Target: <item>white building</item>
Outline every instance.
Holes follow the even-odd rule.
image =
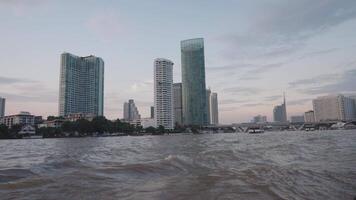
[[[141,125],[143,128],[154,127],[155,127],[155,122],[154,118],[142,118],[141,121]]]
[[[167,129],[173,129],[174,127],[173,101],[173,62],[167,59],[162,58],[158,58],[154,60],[154,90],[155,124],[156,127],[163,126]]]
[[[314,111],[312,110],[305,112],[304,115],[304,119],[306,123],[314,123],[315,121]]]
[[[210,105],[207,105],[211,108],[209,109],[210,111],[210,124],[217,125],[219,124],[219,117],[218,104],[218,100],[217,93],[211,93],[210,98]]]
[[[21,125],[29,125],[33,126],[35,123],[35,116],[30,114],[29,112],[25,112],[23,111],[16,115],[5,116],[0,118],[0,124],[4,124],[8,127],[10,128],[14,125],[20,124]]]
[[[140,124],[141,116],[139,113],[138,108],[137,108],[133,99],[128,100],[130,101],[124,103],[124,111],[123,116],[125,117],[122,119],[126,122],[136,125],[138,125]]]
[[[5,100],[6,102],[5,98],[0,97],[0,117],[4,117],[5,115]]]
[[[346,97],[342,95],[328,95],[330,96],[317,97],[319,98],[313,100],[313,104],[315,119],[316,122],[325,121],[334,121],[347,120],[345,121],[351,120],[355,118],[355,105],[353,99]]]

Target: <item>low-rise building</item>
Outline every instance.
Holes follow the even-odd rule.
[[[291,123],[304,123],[305,121],[304,116],[302,115],[300,116],[291,116]]]
[[[68,115],[67,114],[66,119],[72,122],[74,122],[80,119],[85,119],[89,121],[92,121],[95,117],[95,115],[94,114],[80,113],[72,113]]]
[[[25,112],[23,111],[16,115],[12,115],[6,116],[0,118],[0,124],[4,124],[8,127],[10,128],[13,126],[18,124],[23,125],[29,125],[33,126],[35,123],[35,116],[30,114],[29,112]]]
[[[142,118],[141,120],[141,124],[143,128],[154,127],[155,127],[155,120],[152,118]]]

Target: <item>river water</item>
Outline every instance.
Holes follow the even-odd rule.
[[[29,140],[0,140],[0,199],[109,199],[264,199],[353,199],[356,195],[356,131],[326,131],[324,132],[269,132],[257,135],[245,134],[225,134],[124,137],[47,139]]]

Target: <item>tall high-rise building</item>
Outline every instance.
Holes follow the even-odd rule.
[[[197,39],[192,39],[181,41],[181,57],[182,79],[182,88],[183,110],[183,123],[186,125],[204,125],[208,124],[207,101],[206,96],[205,73],[204,41],[203,38],[195,38]]]
[[[206,104],[207,106],[206,105],[207,109],[207,118],[208,124],[211,124],[211,117],[212,113],[211,112],[211,92],[210,88],[206,90],[206,102],[207,100]]]
[[[211,93],[210,98],[210,114],[211,112],[210,117],[210,124],[217,125],[219,124],[219,117],[218,104],[218,100],[217,93]]]
[[[287,118],[286,103],[285,95],[284,94],[283,103],[280,105],[278,105],[274,107],[273,112],[273,117],[275,122],[287,122]]]
[[[353,120],[356,118],[355,113],[355,106],[354,101],[352,98],[346,97],[344,95],[338,94],[340,95],[332,95],[319,97],[313,100],[313,105],[315,117],[315,121],[317,122],[324,121],[334,121],[347,120],[345,121]]]
[[[173,62],[167,59],[162,58],[158,58],[154,60],[154,96],[155,118],[155,123],[156,127],[162,126],[166,129],[173,129],[174,127],[173,101]]]
[[[312,110],[308,111],[304,113],[304,118],[306,123],[314,123],[315,121],[314,111]]]
[[[141,117],[133,99],[128,100],[130,101],[124,103],[124,109],[123,118],[125,122],[135,123],[140,121]]]
[[[74,113],[91,114],[97,116],[103,116],[104,94],[104,61],[99,57],[92,56],[79,57],[69,53],[63,53],[61,56],[60,81],[59,98],[59,116],[67,116]]]
[[[151,106],[150,109],[150,118],[153,119],[154,119],[154,106]]]
[[[5,98],[0,97],[0,117],[4,117],[5,115],[5,105],[6,101]]]
[[[174,121],[175,125],[178,124],[178,125],[182,125],[183,123],[183,114],[182,97],[182,83],[174,83],[173,86],[173,94],[174,104]]]

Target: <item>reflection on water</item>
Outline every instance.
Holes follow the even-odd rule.
[[[131,137],[85,138],[29,140],[0,140],[0,199],[265,199],[352,199],[356,194],[356,132],[350,131],[327,131],[310,133],[295,132],[277,133],[267,133],[259,135],[237,134],[157,136]]]

